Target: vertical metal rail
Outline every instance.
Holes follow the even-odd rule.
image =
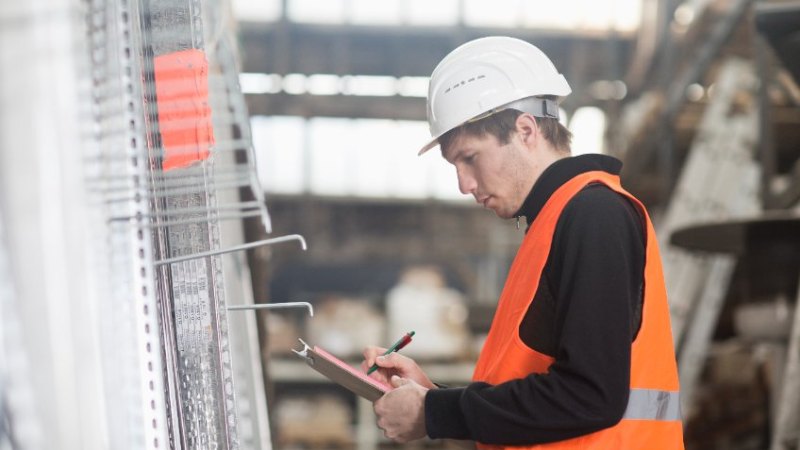
[[[147,199],[134,194],[147,187],[148,164],[141,76],[139,5],[131,0],[92,0],[87,19],[91,61],[93,112],[96,125],[95,142],[84,159],[90,204],[96,208],[105,227],[98,230],[96,241],[103,253],[97,262],[98,283],[105,284],[109,295],[101,300],[100,311],[105,371],[109,380],[114,380],[106,388],[108,407],[108,438],[110,447],[123,449],[168,447],[172,430],[168,421],[170,404],[165,396],[163,338],[159,331],[158,304],[155,292],[151,230],[146,226],[151,207]],[[114,188],[130,194],[122,201],[115,201]],[[116,223],[109,220],[119,216],[132,217],[131,223]]]
[[[684,345],[679,357],[678,363],[681,388],[681,396],[684,412],[689,410],[696,386],[703,370],[710,345],[725,300],[736,263],[735,256],[723,255],[713,259],[706,278],[707,287],[703,290],[698,300],[693,316],[693,324],[687,331],[684,341]]]
[[[771,450],[788,450],[797,449],[800,444],[800,285],[799,283],[788,345],[788,353],[779,395],[780,401],[777,408],[777,415],[771,439]],[[800,281],[800,273],[797,277]]]
[[[98,301],[106,292],[94,281],[90,254],[93,248],[85,233],[96,226],[85,199],[81,159],[85,151],[91,123],[89,94],[91,90],[85,21],[88,2],[65,0],[37,0],[28,2],[3,2],[0,8],[0,155],[0,207],[3,211],[6,245],[14,284],[15,310],[21,325],[14,330],[21,338],[15,351],[26,355],[30,368],[30,388],[12,392],[13,405],[24,396],[33,409],[24,413],[14,410],[16,437],[22,438],[29,424],[23,420],[34,416],[43,427],[36,441],[19,440],[17,444],[31,448],[69,448],[98,449],[107,443],[108,425],[103,387],[109,381],[102,370],[102,353],[98,344]],[[11,330],[12,324],[0,323],[5,333]]]
[[[40,448],[44,446],[44,426],[36,412],[33,400],[32,370],[21,331],[24,325],[17,311],[19,299],[15,292],[8,252],[5,242],[5,234],[2,211],[0,211],[0,325],[0,399],[0,448],[18,449]]]

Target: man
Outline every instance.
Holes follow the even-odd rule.
[[[377,423],[387,437],[402,443],[426,437],[474,440],[480,448],[676,449],[683,449],[677,374],[664,282],[654,231],[643,205],[619,185],[620,161],[604,155],[569,156],[571,135],[558,121],[557,99],[570,94],[570,87],[544,53],[526,42],[506,37],[489,37],[468,42],[450,53],[432,72],[428,98],[428,117],[433,139],[420,153],[438,144],[444,158],[456,168],[460,190],[502,218],[526,217],[527,232],[509,272],[487,339],[476,366],[471,385],[458,388],[438,388],[413,361],[396,352],[381,358],[382,348],[365,348],[365,367],[375,363],[381,368],[374,376],[396,387],[374,403]]]

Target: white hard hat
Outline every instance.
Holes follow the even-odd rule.
[[[544,53],[530,43],[512,37],[485,37],[468,42],[453,50],[437,65],[431,76],[427,101],[427,114],[432,140],[419,151],[420,155],[438,144],[438,137],[474,118],[504,109],[513,107],[540,117],[559,117],[556,102],[540,99],[536,103],[529,97],[544,96],[564,97],[572,91],[567,82]]]

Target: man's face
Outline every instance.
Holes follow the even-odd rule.
[[[494,211],[497,216],[503,218],[512,218],[522,205],[534,182],[533,169],[535,163],[530,153],[520,140],[518,133],[513,135],[508,144],[502,144],[492,135],[477,136],[463,135],[454,140],[446,149],[442,149],[444,158],[456,167],[460,191],[465,194],[471,194],[479,204]]]

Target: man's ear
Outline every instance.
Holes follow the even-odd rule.
[[[516,130],[525,145],[533,145],[538,138],[539,132],[538,124],[534,116],[528,113],[523,113],[518,116],[516,120]]]

